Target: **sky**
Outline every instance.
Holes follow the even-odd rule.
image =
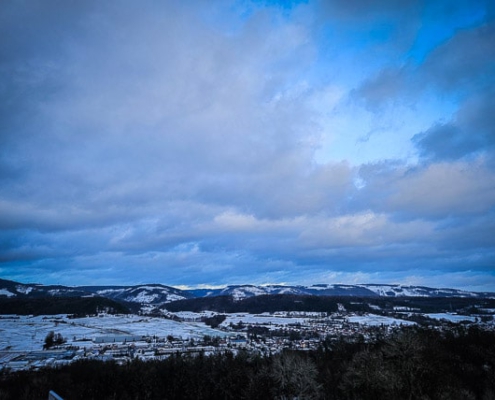
[[[247,284],[383,283],[495,291],[495,3],[490,0],[364,0],[278,1],[246,0],[134,1],[3,0],[0,5],[0,277],[27,283],[78,285],[109,285],[151,283],[190,287]]]

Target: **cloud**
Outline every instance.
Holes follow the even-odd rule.
[[[368,207],[379,212],[389,213],[400,218],[413,219],[437,220],[453,216],[480,215],[491,211],[495,204],[495,173],[482,159],[475,163],[462,162],[452,163],[435,163],[417,167],[400,166],[388,163],[363,166],[360,170],[360,175],[365,183],[365,187],[355,194],[354,206],[359,208]]]
[[[31,103],[31,114],[22,131],[22,143],[18,132],[10,126],[7,131],[3,162],[7,176],[15,169],[19,176],[4,189],[4,198],[22,212],[7,213],[11,220],[17,215],[33,216],[31,212],[60,214],[59,220],[68,223],[80,213],[82,219],[107,219],[113,214],[148,212],[177,199],[191,198],[212,203],[234,201],[247,194],[243,184],[268,187],[283,174],[291,176],[301,169],[311,169],[311,144],[307,139],[306,122],[311,116],[305,102],[308,95],[291,83],[301,63],[294,61],[312,55],[302,27],[286,23],[274,30],[263,15],[253,17],[241,31],[232,36],[216,31],[188,10],[171,3],[155,14],[127,8],[111,14],[104,5],[95,5],[93,11],[77,18],[83,34],[66,41],[54,55],[56,70],[70,71],[58,77],[56,92],[50,92],[41,84],[35,87],[38,99],[33,100],[23,95],[22,101]],[[28,76],[36,74],[40,69],[38,64],[29,66]],[[20,47],[30,47],[37,37],[28,37]],[[21,82],[16,90],[20,93],[28,84]],[[284,73],[272,73],[282,65]],[[9,68],[15,74],[16,64]]]
[[[426,131],[415,135],[412,139],[420,151],[420,155],[426,158],[437,160],[456,160],[468,155],[479,153],[493,153],[495,142],[495,101],[493,97],[493,90],[495,87],[477,96],[473,96],[463,104],[451,121],[437,124]]]
[[[422,215],[428,217],[441,217],[469,213],[483,213],[489,211],[495,203],[495,174],[482,166],[475,168],[462,163],[456,164],[433,164],[417,173],[412,173],[401,180],[396,191],[390,198],[390,205],[396,209],[414,215]]]
[[[405,107],[415,110],[420,115],[426,115],[427,111],[422,109],[426,103],[430,109],[437,107],[441,98],[447,96],[450,103],[432,120],[427,128],[412,136],[412,143],[423,160],[443,162],[482,155],[492,158],[495,135],[493,131],[493,100],[495,65],[495,53],[492,45],[495,25],[490,13],[486,13],[479,24],[473,25],[470,16],[474,11],[463,4],[457,5],[465,11],[463,19],[455,12],[445,18],[451,18],[453,35],[430,50],[419,64],[413,57],[402,65],[385,67],[372,76],[366,79],[352,92],[353,98],[377,115],[384,115],[385,111],[391,109],[400,110]],[[479,10],[487,9],[488,5],[484,5]],[[454,30],[456,26],[462,27]]]
[[[426,82],[430,85],[434,85],[445,91],[462,92],[484,89],[487,84],[493,84],[492,76],[495,70],[495,51],[492,44],[495,39],[495,21],[490,21],[484,25],[474,28],[460,31],[447,42],[433,50],[424,63],[423,68]]]
[[[398,18],[399,16],[411,18],[413,13],[421,9],[421,1],[413,0],[409,0],[398,2],[391,0],[365,1],[367,0],[351,0],[349,1],[341,0],[329,2],[321,1],[320,5],[325,12],[325,16],[329,17],[342,18],[350,20],[358,20],[365,23],[374,22],[381,17],[386,16],[389,18],[393,17]]]
[[[385,104],[398,98],[402,99],[406,96],[411,96],[405,94],[406,90],[410,90],[407,84],[407,71],[403,68],[388,68],[381,70],[373,77],[364,81],[357,89],[352,91],[352,97],[358,100],[363,100],[366,108],[373,112],[377,112],[381,111]]]
[[[488,88],[493,87],[493,77],[495,69],[495,52],[491,44],[494,40],[495,26],[494,20],[488,18],[481,25],[469,26],[462,26],[467,22],[454,20],[448,21],[454,34],[446,40],[439,43],[424,55],[420,62],[412,57],[404,59],[397,63],[390,63],[365,79],[356,89],[353,93],[357,99],[363,99],[366,105],[373,111],[378,111],[381,106],[390,102],[403,102],[410,104],[422,96],[429,95],[438,91],[454,95],[461,99],[469,98],[472,94],[483,93]],[[436,15],[439,19],[435,23],[441,23],[442,15]],[[468,14],[473,10],[465,9]],[[456,24],[463,28],[458,28]]]
[[[0,71],[6,78],[0,84],[0,273],[6,277],[68,283],[67,279],[89,282],[130,283],[141,280],[175,284],[297,282],[310,276],[332,279],[398,279],[401,271],[412,279],[433,266],[440,271],[459,271],[464,267],[485,271],[493,258],[493,244],[487,237],[493,225],[482,217],[492,215],[495,202],[493,164],[493,121],[491,21],[471,26],[438,43],[419,64],[408,57],[427,6],[420,2],[363,1],[299,4],[289,8],[253,3],[217,3],[145,2],[137,6],[132,2],[75,4],[56,1],[22,3],[7,1],[0,11]],[[412,137],[420,159],[403,158]],[[362,165],[350,153],[365,152]],[[315,157],[329,148],[331,156]]]

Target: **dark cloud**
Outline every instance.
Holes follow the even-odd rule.
[[[495,40],[495,21],[490,21],[482,26],[460,31],[448,41],[431,52],[422,67],[425,79],[428,85],[435,85],[448,92],[459,92],[465,95],[475,91],[484,90],[487,86],[491,86],[495,83],[493,78],[495,71],[495,50],[492,44]]]
[[[477,143],[454,124],[433,125],[428,131],[413,136],[413,140],[421,151],[422,156],[430,156],[436,159],[444,160],[457,159],[480,148],[481,143]]]
[[[380,112],[385,105],[398,99],[406,102],[414,92],[405,94],[410,88],[407,82],[407,72],[405,68],[388,68],[380,71],[376,76],[363,82],[360,87],[352,92],[352,97],[359,101],[363,101],[366,108],[373,112]]]
[[[478,96],[474,96],[464,103],[456,114],[452,121],[442,124],[437,124],[426,131],[416,135],[412,139],[420,151],[421,156],[432,159],[439,160],[455,160],[473,154],[491,152],[495,149],[495,102],[493,94],[495,86]]]

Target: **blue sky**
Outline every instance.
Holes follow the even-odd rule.
[[[293,2],[252,1],[102,1],[6,0],[0,10],[0,278],[49,284],[135,284],[148,282],[189,286],[252,283],[396,283],[495,291],[495,7],[491,1],[350,0]]]

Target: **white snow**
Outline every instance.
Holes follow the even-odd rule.
[[[279,291],[280,294],[290,294],[298,292],[293,289],[289,288],[288,288],[284,288]]]
[[[272,325],[284,325],[300,323],[306,323],[307,319],[303,318],[299,318],[281,317],[276,315],[262,314],[235,313],[233,314],[227,314],[226,320],[222,322],[221,326],[227,327],[231,324],[237,324],[241,321],[245,324]]]
[[[390,296],[390,293],[394,293],[396,296],[401,297],[406,296],[425,297],[429,296],[420,288],[398,285],[356,285],[365,288],[381,296]]]
[[[437,319],[441,320],[442,319],[457,323],[458,322],[464,321],[475,322],[476,318],[471,316],[467,316],[455,314],[445,313],[433,313],[431,314],[425,314],[425,317],[426,316],[433,319]]]
[[[147,290],[151,291],[155,290],[159,290],[165,293],[168,293],[168,291],[167,289],[160,286],[155,286],[143,285],[145,286],[140,286],[136,288],[132,288],[135,290]]]
[[[63,290],[57,289],[52,289],[48,291],[49,294],[53,296],[59,295],[60,293],[64,294],[70,292],[74,292],[74,290],[72,289],[67,289]]]
[[[121,293],[125,291],[125,289],[104,289],[106,290],[101,290],[97,291],[97,294],[102,295],[113,293]]]
[[[33,288],[28,286],[17,285],[16,288],[16,289],[19,293],[28,294],[33,290]]]
[[[168,294],[167,297],[167,302],[173,302],[171,301],[182,300],[186,298],[183,296],[178,295],[174,294]]]
[[[352,316],[348,317],[348,321],[352,323],[356,323],[364,325],[372,326],[389,325],[414,325],[417,323],[413,322],[399,319],[372,314],[368,314],[363,316]]]
[[[183,319],[188,320],[186,319],[193,320],[198,320],[204,317],[210,317],[215,315],[219,313],[212,311],[204,311],[199,313],[187,311],[181,311],[179,312],[169,313]]]
[[[334,285],[320,285],[316,286],[309,286],[305,287],[308,289],[315,290],[325,290],[330,288]]]
[[[254,296],[266,294],[266,291],[263,290],[259,288],[253,287],[244,287],[242,288],[237,288],[233,289],[231,293],[232,297],[236,300],[244,299],[250,295],[256,295]]]
[[[3,295],[9,297],[15,296],[17,295],[11,292],[6,289],[0,289],[0,295]]]
[[[127,296],[125,300],[129,302],[150,303],[160,297],[160,295],[158,294],[149,294],[146,291],[142,291],[135,295],[131,295]]]
[[[76,319],[69,319],[65,316],[2,316],[0,323],[0,351],[7,349],[14,351],[41,350],[46,336],[51,330],[67,339],[67,344],[83,347],[92,345],[92,341],[79,341],[83,339],[92,340],[99,336],[118,335],[134,335],[138,336],[153,335],[160,337],[165,337],[169,335],[185,339],[194,338],[195,340],[200,339],[205,335],[226,337],[227,333],[211,328],[201,323],[195,323],[179,322],[166,319],[143,317],[135,315],[106,315],[102,317],[91,317]]]

